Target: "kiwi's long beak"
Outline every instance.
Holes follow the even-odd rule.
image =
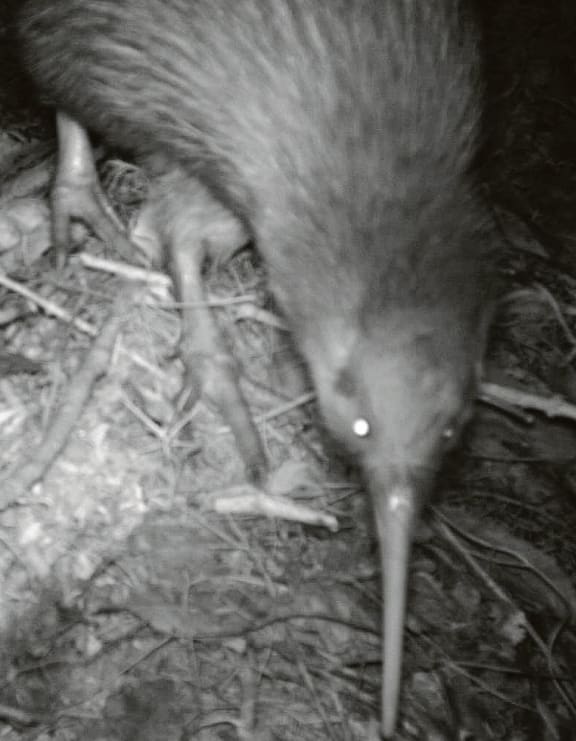
[[[382,734],[385,739],[392,738],[396,727],[402,668],[403,640],[408,575],[412,536],[419,509],[418,502],[420,498],[417,487],[407,483],[397,483],[393,485],[382,486],[373,481],[371,487],[380,546],[383,595],[383,663],[381,723]]]

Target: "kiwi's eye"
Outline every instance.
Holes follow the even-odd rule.
[[[352,428],[354,435],[359,438],[367,438],[370,434],[370,425],[368,421],[364,418],[357,418],[353,423]]]
[[[450,449],[456,441],[457,430],[455,425],[447,425],[443,430],[441,434],[442,440],[446,449]]]

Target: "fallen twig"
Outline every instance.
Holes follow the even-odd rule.
[[[110,365],[110,359],[119,329],[125,318],[127,312],[120,307],[125,307],[126,295],[116,301],[100,333],[87,354],[82,366],[70,384],[64,399],[38,447],[28,453],[25,460],[5,478],[1,485],[0,498],[0,509],[4,509],[20,501],[24,494],[43,477],[65,445],[89,397],[95,381],[106,373]]]

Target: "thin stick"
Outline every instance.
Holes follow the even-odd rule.
[[[88,400],[95,382],[109,370],[111,357],[118,332],[126,316],[126,312],[120,308],[125,305],[126,296],[122,296],[114,305],[99,335],[88,352],[82,365],[69,386],[65,397],[49,426],[39,446],[28,453],[24,461],[4,479],[0,493],[0,511],[20,501],[23,495],[44,476],[66,444],[70,435]]]

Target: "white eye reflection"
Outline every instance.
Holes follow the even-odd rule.
[[[368,421],[364,418],[358,418],[353,422],[352,429],[355,436],[359,438],[366,438],[370,433],[370,425]]]
[[[455,429],[452,427],[448,427],[443,430],[442,435],[442,436],[445,441],[449,441],[453,439],[455,435]]]

